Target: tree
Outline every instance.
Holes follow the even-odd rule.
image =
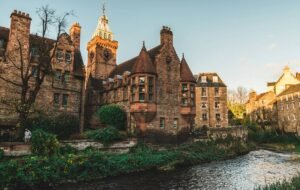
[[[52,74],[52,61],[56,54],[57,43],[61,34],[64,30],[66,26],[66,18],[72,13],[70,12],[64,13],[63,16],[57,16],[56,11],[47,5],[37,9],[36,12],[41,22],[41,31],[39,36],[33,36],[33,40],[30,40],[28,46],[22,39],[17,36],[16,42],[16,46],[6,50],[5,55],[6,64],[1,64],[0,69],[0,80],[15,90],[16,96],[2,98],[0,102],[12,108],[18,115],[20,133],[23,129],[24,125],[33,107],[33,105],[44,81],[46,76]],[[55,27],[56,33],[56,38],[53,40],[48,39],[46,36],[51,27]],[[30,51],[33,46],[35,47],[38,55],[33,64],[31,61],[32,56]],[[13,73],[13,77],[12,77],[6,73]]]
[[[121,107],[115,104],[110,104],[112,105],[105,105],[103,106],[97,110],[97,114],[100,119],[100,121],[104,124],[108,126],[113,126],[119,129],[125,129],[126,123],[126,114]]]
[[[240,86],[236,88],[238,89],[228,91],[228,108],[231,114],[230,120],[229,122],[234,125],[237,124],[241,124],[241,120],[243,119],[246,112],[246,109],[245,104],[248,98],[248,90],[245,88]]]

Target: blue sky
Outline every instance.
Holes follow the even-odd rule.
[[[299,71],[300,61],[300,1],[295,0],[190,0],[114,0],[106,0],[107,13],[110,23],[110,27],[113,31],[116,39],[119,43],[117,62],[120,63],[137,55],[142,45],[142,41],[146,40],[146,47],[151,48],[159,44],[159,32],[163,24],[172,28],[174,35],[174,43],[178,56],[184,53],[193,73],[206,72],[217,72],[227,85],[231,89],[241,86],[261,92],[266,89],[266,83],[277,79],[285,65],[289,65],[294,73]],[[101,14],[101,7],[104,0],[0,0],[0,25],[8,27],[10,22],[10,13],[15,9],[29,13],[32,18],[31,32],[36,33],[40,27],[35,12],[36,8],[48,4],[62,14],[66,11],[73,10],[77,16],[68,18],[69,25],[76,21],[82,25],[81,51],[86,58],[86,45],[95,29],[97,24],[98,18]]]

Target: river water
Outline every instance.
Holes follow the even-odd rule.
[[[167,172],[145,172],[134,174],[130,174],[98,181],[78,184],[66,185],[59,187],[59,189],[70,190],[151,190],[196,190],[200,189],[207,190],[251,190],[258,186],[272,183],[286,179],[288,180],[292,177],[300,173],[300,161],[294,161],[297,155],[289,154],[284,154],[263,150],[256,151],[253,151],[246,155],[231,160],[208,163]]]

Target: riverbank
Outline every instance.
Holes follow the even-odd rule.
[[[69,182],[73,183],[77,182],[94,180],[110,176],[113,176],[135,172],[149,170],[171,170],[177,167],[227,159],[248,153],[253,147],[238,141],[221,140],[216,142],[198,142],[180,145],[175,147],[171,146],[160,147],[158,150],[150,146],[140,144],[132,148],[129,153],[118,154],[108,153],[104,153],[97,150],[89,149],[82,151],[71,150],[67,153],[51,156],[53,157],[33,156],[27,156],[17,159],[4,161],[0,162],[0,180],[1,188],[8,187],[15,189],[32,189],[36,188],[41,189],[52,188],[59,184]]]

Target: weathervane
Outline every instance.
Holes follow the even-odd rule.
[[[105,9],[106,11],[105,6],[105,1],[104,1],[102,9],[103,13],[104,16],[105,14]]]

